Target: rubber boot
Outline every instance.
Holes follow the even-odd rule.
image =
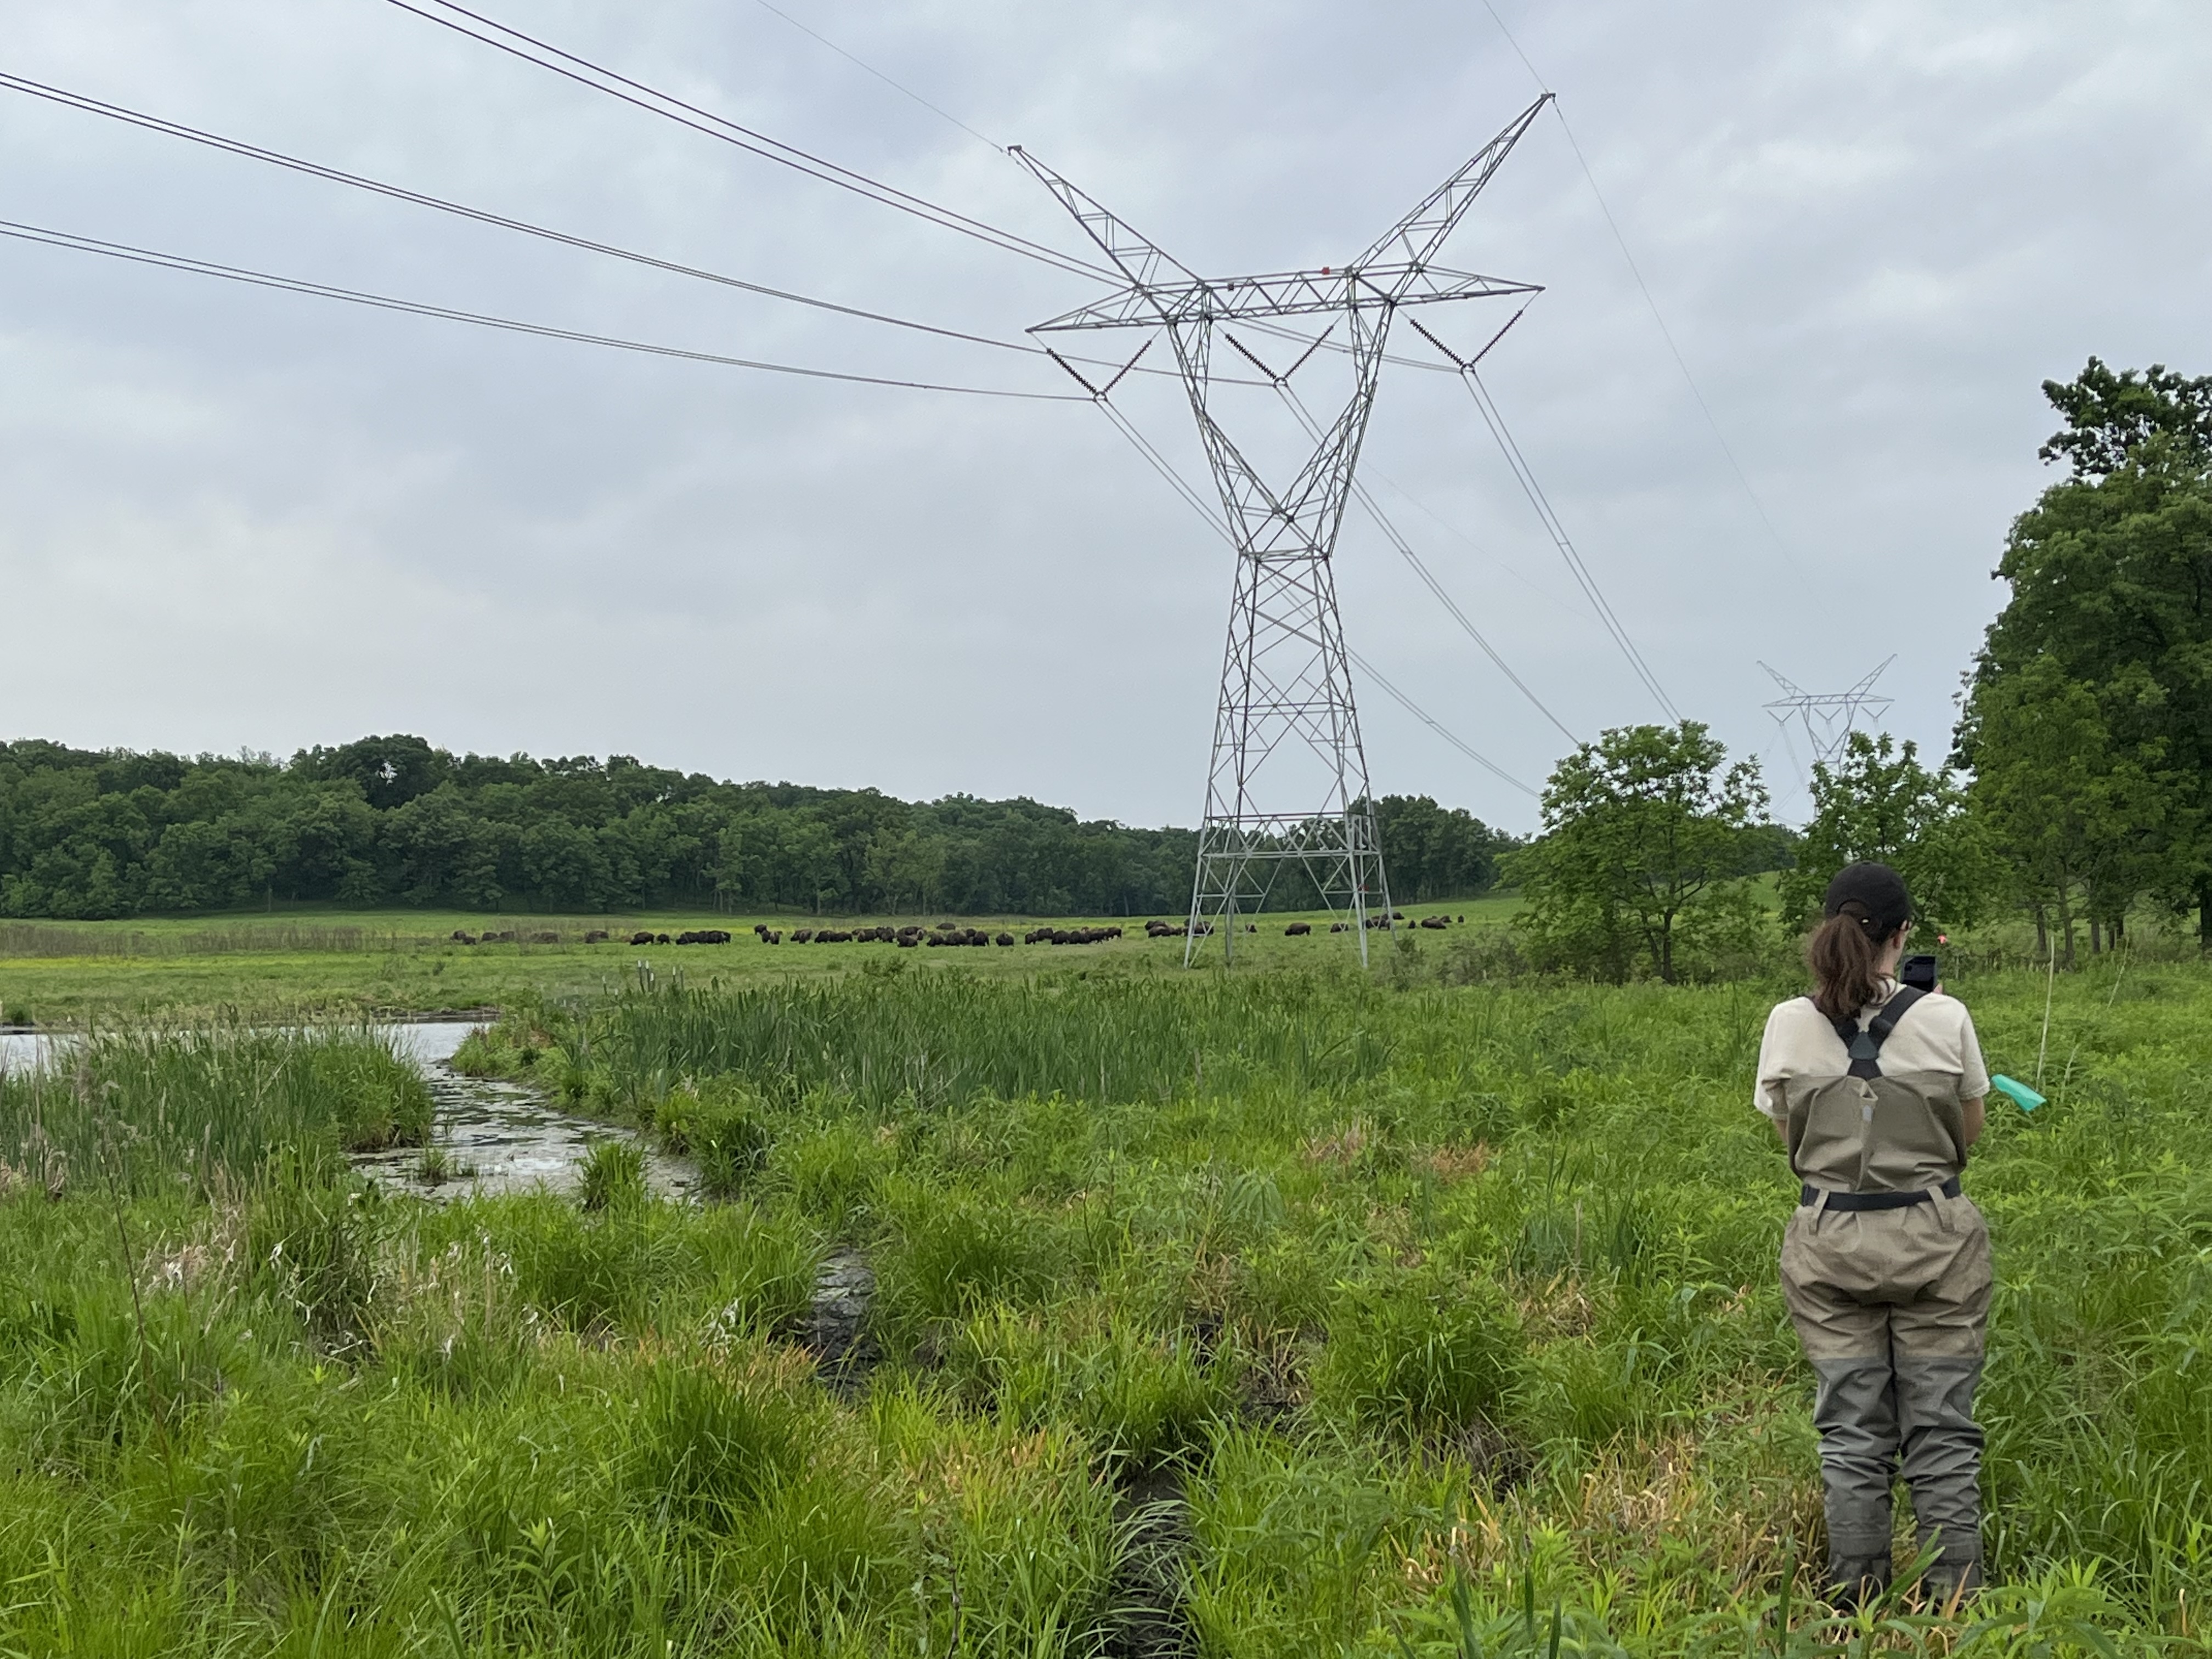
[[[1978,1548],[1970,1551],[1943,1553],[1932,1563],[1923,1577],[1920,1588],[1923,1604],[1931,1610],[1941,1611],[1966,1605],[1983,1587],[1983,1574]]]
[[[1832,1555],[1828,1562],[1826,1601],[1840,1613],[1853,1613],[1880,1599],[1891,1585],[1893,1571],[1892,1558],[1886,1553],[1877,1555]]]

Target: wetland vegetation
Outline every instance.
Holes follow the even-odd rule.
[[[94,1037],[52,1073],[0,1081],[0,1649],[14,1652],[1468,1655],[1621,1653],[2200,1651],[2212,1532],[2212,1392],[2201,1385],[2212,1243],[2202,1057],[2212,1049],[2212,981],[2199,966],[2111,960],[2073,976],[1983,971],[1967,983],[1994,1067],[2034,1076],[2046,990],[2055,994],[2041,1111],[1998,1116],[1967,1177],[1996,1233],[2002,1282],[1985,1398],[1994,1589],[1956,1619],[1899,1602],[1848,1632],[1806,1601],[1820,1514],[1808,1394],[1771,1265],[1790,1182],[1747,1086],[1769,987],[1437,982],[1281,969],[1222,976],[908,970],[650,986],[516,1005],[459,1057],[682,1152],[702,1169],[700,1202],[654,1197],[633,1152],[594,1151],[579,1189],[418,1202],[356,1178],[344,1151],[421,1134],[426,1094],[386,1042],[365,1030],[129,1030]]]

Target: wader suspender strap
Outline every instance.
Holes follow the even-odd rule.
[[[1848,1075],[1863,1079],[1881,1076],[1877,1060],[1880,1050],[1904,1014],[1926,994],[1915,987],[1903,987],[1877,1013],[1864,1030],[1860,1029],[1855,1018],[1845,1014],[1831,1021],[1839,1038],[1844,1042],[1850,1060]]]

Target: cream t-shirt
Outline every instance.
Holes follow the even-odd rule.
[[[1922,997],[1900,1020],[1884,1043],[1878,1063],[1886,1073],[1949,1073],[1957,1079],[1957,1097],[1961,1103],[1985,1097],[1990,1080],[1971,1018],[1963,1002],[1939,992]],[[1808,996],[1778,1003],[1770,1013],[1760,1047],[1753,1104],[1777,1123],[1787,1121],[1785,1081],[1796,1078],[1835,1078],[1849,1074],[1850,1059],[1843,1040]],[[1863,1027],[1899,989],[1898,981],[1890,980],[1880,998],[1858,1012]]]

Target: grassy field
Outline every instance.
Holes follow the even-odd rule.
[[[653,1134],[699,1162],[708,1203],[651,1200],[620,1148],[598,1155],[580,1200],[530,1194],[433,1207],[359,1188],[342,1152],[422,1133],[420,1103],[369,1034],[129,1031],[94,1044],[63,1076],[0,1081],[0,1651],[25,1653],[1071,1655],[2059,1653],[2199,1653],[2212,1575],[2212,1196],[2203,1057],[2212,1052],[2212,975],[2200,967],[2111,961],[2080,975],[1979,975],[1970,991],[1993,1066],[2045,1083],[2047,1107],[1997,1112],[1967,1182],[1993,1223],[2002,1279],[1985,1395],[1992,1591],[1954,1620],[1899,1601],[1847,1628],[1808,1603],[1820,1512],[1807,1376],[1781,1309],[1771,1264],[1792,1189],[1772,1134],[1748,1108],[1749,1068],[1772,986],[1585,988],[1277,970],[1224,978],[1145,971],[1066,947],[1012,975],[992,951],[881,953],[899,972],[672,977],[579,1002],[523,1000],[465,1058]]]
[[[421,911],[350,912],[313,908],[291,911],[121,922],[0,922],[0,1023],[73,1025],[97,1017],[162,1011],[280,1010],[338,1014],[418,1012],[499,1006],[520,995],[606,996],[633,981],[641,960],[664,981],[678,975],[729,981],[845,973],[876,958],[903,955],[918,968],[1019,976],[1075,961],[1139,973],[1181,965],[1182,941],[1146,939],[1140,918],[1054,919],[1054,926],[1124,925],[1130,935],[1099,945],[900,950],[883,944],[762,945],[750,932],[756,921],[786,932],[811,925],[934,924],[941,916],[811,918],[665,913],[592,917]],[[1267,917],[1238,946],[1255,965],[1307,965],[1357,959],[1356,939],[1326,933],[1327,917]],[[1407,918],[1464,915],[1470,927],[1500,926],[1516,906],[1510,897],[1403,908]],[[736,937],[727,947],[630,946],[623,941],[638,931],[674,934],[701,928],[729,929]],[[982,917],[960,921],[1019,935],[1036,924],[1030,919]],[[460,945],[452,934],[514,932],[518,942]],[[1324,930],[1310,937],[1285,938],[1282,927],[1299,919],[1319,921]],[[613,935],[607,943],[581,943],[595,929]],[[1450,935],[1420,935],[1436,949]]]

